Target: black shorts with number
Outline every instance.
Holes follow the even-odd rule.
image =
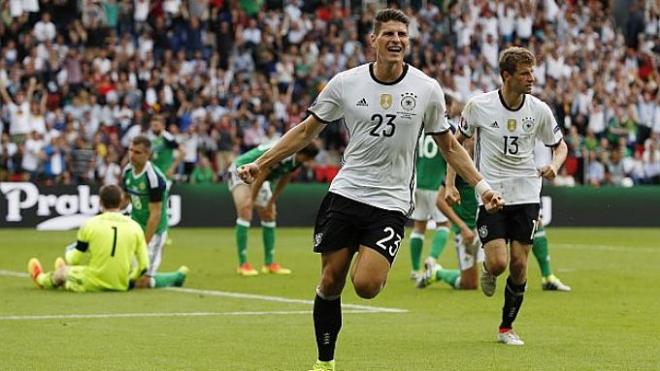
[[[530,204],[508,205],[496,213],[488,213],[484,206],[480,206],[477,221],[477,228],[482,245],[492,240],[503,238],[508,242],[513,241],[517,241],[524,244],[532,244],[535,231],[539,222],[540,205],[537,203]]]
[[[381,253],[392,265],[404,236],[404,228],[407,218],[403,213],[379,208],[355,201],[334,193],[329,192],[324,198],[318,213],[314,233],[314,251],[319,253],[333,251],[348,247],[355,252],[361,244]]]

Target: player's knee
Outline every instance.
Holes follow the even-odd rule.
[[[487,268],[489,273],[496,275],[499,275],[505,271],[507,266],[507,262],[505,258],[497,257],[488,260]]]
[[[339,295],[342,291],[345,284],[345,279],[333,274],[324,273],[319,284],[319,290],[324,294],[330,296]]]
[[[362,298],[367,299],[371,299],[376,297],[382,289],[385,283],[378,282],[371,280],[364,280],[358,279],[353,281],[354,288],[357,295]]]
[[[511,274],[517,277],[521,277],[525,275],[526,274],[527,266],[527,260],[522,258],[514,259],[512,258],[510,265],[510,270]]]

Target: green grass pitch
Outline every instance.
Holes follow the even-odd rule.
[[[173,270],[183,263],[192,268],[185,286],[193,291],[152,290],[139,292],[84,294],[37,290],[28,278],[12,272],[25,272],[28,259],[37,255],[48,270],[54,260],[75,237],[75,232],[36,232],[32,230],[0,230],[0,370],[307,370],[316,357],[310,306],[319,273],[319,257],[311,252],[311,229],[278,229],[277,259],[295,272],[290,276],[238,277],[235,273],[236,260],[232,229],[172,229],[172,243],[166,247],[161,271]],[[529,287],[515,328],[527,344],[523,347],[507,347],[494,342],[500,315],[504,277],[499,277],[497,294],[491,299],[478,292],[460,292],[440,283],[423,290],[416,289],[408,277],[410,270],[408,242],[404,241],[384,292],[373,301],[358,299],[349,282],[342,297],[343,303],[370,307],[347,307],[336,353],[338,370],[660,370],[660,229],[574,229],[549,227],[548,231],[554,273],[574,288],[572,293],[542,292],[537,262],[530,256]],[[260,268],[262,255],[260,230],[255,228],[250,233],[249,261]],[[447,267],[456,267],[453,241],[449,243],[440,262]],[[378,308],[402,309],[393,312]]]

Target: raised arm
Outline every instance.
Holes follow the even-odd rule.
[[[37,82],[36,78],[32,77],[31,79],[30,77],[28,89],[26,95],[26,100],[29,104],[32,100],[32,99],[34,92],[36,88],[36,84]]]
[[[2,98],[5,104],[9,104],[13,103],[13,101],[11,97],[8,93],[6,89],[5,82],[1,80],[0,81],[0,95]]]

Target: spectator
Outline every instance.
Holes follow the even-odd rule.
[[[195,167],[190,177],[190,183],[195,184],[205,184],[214,182],[216,178],[216,174],[214,173],[209,160],[205,155],[200,155],[198,164]]]
[[[589,154],[589,164],[587,170],[587,175],[586,179],[589,184],[595,187],[600,187],[603,183],[605,179],[605,168],[602,161],[604,156],[606,160],[607,153],[603,151],[600,159],[595,151],[591,151]]]

